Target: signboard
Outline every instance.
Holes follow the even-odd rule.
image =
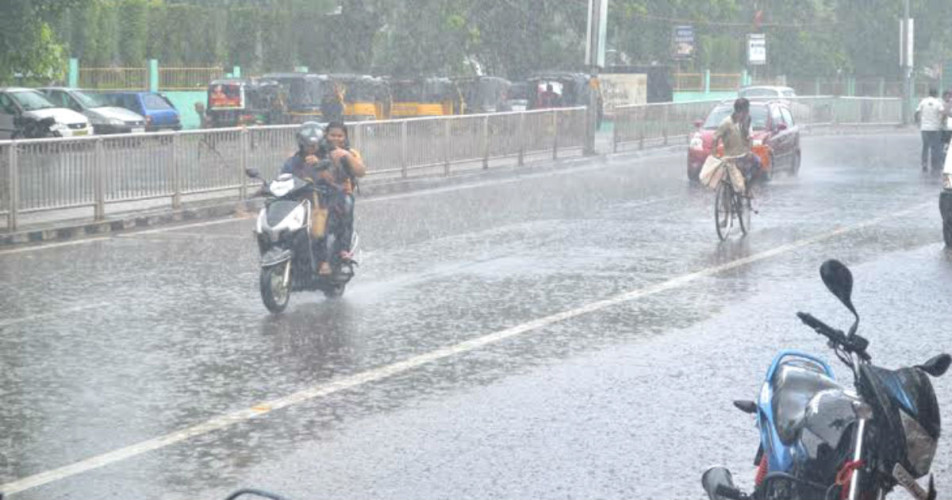
[[[767,59],[767,54],[766,39],[764,34],[748,34],[748,65],[766,65]]]
[[[647,104],[647,84],[648,80],[646,74],[631,74],[601,73],[599,77],[605,115],[612,115],[616,106]]]
[[[674,59],[689,59],[693,57],[695,52],[694,27],[690,25],[674,26],[673,40],[674,42]]]

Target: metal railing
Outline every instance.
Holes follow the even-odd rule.
[[[205,90],[210,82],[220,79],[224,76],[225,72],[223,68],[219,67],[201,68],[159,68],[158,75],[159,79],[158,84],[160,90],[168,90],[172,91],[181,90]]]
[[[736,91],[743,85],[743,75],[738,73],[711,73],[710,76],[709,88],[713,91]]]
[[[139,68],[80,68],[78,85],[82,88],[101,90],[144,90],[149,88],[149,81],[148,70],[144,67]]]
[[[615,153],[623,146],[636,144],[640,148],[655,145],[686,144],[695,129],[695,121],[704,120],[713,108],[725,101],[696,101],[681,103],[663,103],[616,107],[612,145]],[[796,124],[805,127],[816,127],[837,125],[852,126],[881,125],[900,125],[902,121],[901,98],[811,96],[785,99]]]
[[[168,198],[173,208],[180,208],[184,197],[203,194],[205,198],[246,198],[249,184],[244,174],[245,167],[258,167],[267,178],[275,176],[287,158],[296,150],[294,125],[277,126],[15,141],[0,141],[0,216],[5,216],[7,231],[18,228],[18,217],[31,213],[92,208],[93,218],[101,221],[113,204]],[[518,112],[354,123],[350,125],[351,143],[362,152],[370,176],[410,177],[418,172],[449,174],[454,165],[470,169],[488,168],[491,161],[509,157],[521,165],[530,154],[554,158],[567,151],[580,153],[585,141],[585,107]]]
[[[705,75],[701,73],[674,73],[674,91],[703,91],[705,84]]]

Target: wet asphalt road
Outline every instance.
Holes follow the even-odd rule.
[[[856,302],[874,359],[888,368],[922,361],[941,350],[952,351],[952,256],[943,248],[937,207],[938,179],[917,173],[918,137],[910,135],[805,138],[800,177],[779,176],[759,193],[752,235],[719,244],[713,226],[712,192],[687,185],[683,154],[641,159],[618,157],[606,163],[580,163],[561,170],[541,169],[412,194],[358,200],[358,223],[364,249],[358,276],[341,300],[329,301],[312,293],[294,295],[288,313],[271,317],[260,302],[250,219],[172,228],[41,250],[0,254],[0,485],[72,464],[108,464],[83,471],[61,470],[11,499],[101,498],[216,499],[239,487],[263,487],[297,499],[406,498],[700,498],[699,474],[712,463],[730,466],[744,485],[751,484],[756,437],[751,418],[733,409],[731,399],[754,397],[771,357],[779,348],[799,348],[834,359],[814,333],[799,324],[793,313],[803,309],[844,328],[850,318],[826,292],[816,272],[823,259],[837,257],[854,267]],[[325,389],[344,379],[350,385],[267,412],[179,442],[156,444],[144,452],[137,444],[306,389]],[[939,492],[952,489],[952,442],[945,440],[935,463]],[[952,378],[935,382],[946,422],[952,403]],[[413,358],[418,365],[383,373]],[[124,458],[106,454],[115,450],[134,451]]]

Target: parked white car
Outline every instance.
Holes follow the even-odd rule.
[[[100,95],[86,92],[79,89],[60,87],[46,87],[40,89],[55,105],[71,109],[86,116],[92,124],[95,134],[144,133],[146,125],[146,117],[127,109],[111,105],[106,98]]]
[[[26,121],[37,121],[52,117],[55,123],[49,128],[54,135],[62,137],[72,137],[90,135],[94,132],[89,120],[85,116],[70,109],[58,107],[51,102],[40,92],[32,89],[22,88],[0,88],[0,140],[10,139],[17,130],[21,128]]]

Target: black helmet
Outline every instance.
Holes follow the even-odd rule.
[[[300,149],[303,151],[309,146],[319,147],[324,136],[321,126],[316,122],[304,122],[299,128],[295,135],[295,137]]]

